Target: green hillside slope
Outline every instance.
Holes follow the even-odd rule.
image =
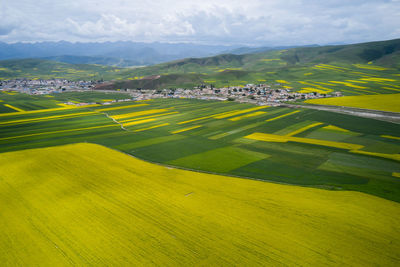
[[[48,60],[40,59],[15,59],[11,60],[4,60],[0,61],[0,79],[12,79],[16,78],[37,79],[47,79],[60,78],[74,80],[113,79],[120,69],[112,67],[98,65],[78,64],[71,64]]]

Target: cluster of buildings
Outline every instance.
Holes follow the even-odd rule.
[[[13,80],[0,80],[0,89],[5,91],[10,90],[18,91],[23,93],[32,94],[46,94],[71,90],[89,90],[93,88],[97,83],[97,81],[73,81],[62,79],[55,79],[47,80],[37,79],[33,80],[25,79],[15,79]]]
[[[182,89],[184,88],[172,89],[151,90],[149,89],[127,89],[126,91],[130,93],[135,99],[140,100],[156,98],[189,98],[223,100],[229,100],[241,102],[248,102],[258,104],[267,104],[284,102],[316,98],[330,97],[331,95],[321,94],[316,92],[314,93],[301,93],[293,92],[289,89],[283,88],[271,88],[271,86],[264,84],[248,84],[245,86],[237,86],[220,88],[216,88],[208,86],[202,86],[191,89]],[[333,96],[341,96],[341,92],[334,92]]]
[[[228,100],[242,102],[247,102],[261,105],[301,100],[315,98],[330,97],[331,95],[320,94],[316,92],[310,93],[303,93],[293,92],[289,89],[274,85],[273,88],[269,85],[265,84],[248,84],[245,86],[237,86],[218,88],[211,86],[202,85],[191,89],[177,88],[179,89],[127,89],[119,91],[111,90],[95,90],[98,91],[128,93],[134,100],[143,100],[157,98],[193,98],[207,100]],[[0,81],[0,90],[12,90],[30,94],[45,94],[68,91],[87,91],[94,90],[97,85],[102,83],[98,81],[71,81],[63,79],[39,80],[16,79],[14,80],[6,80]],[[333,96],[341,96],[340,92],[334,92]]]

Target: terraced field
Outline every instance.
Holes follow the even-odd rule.
[[[169,168],[145,162],[102,146],[91,144],[74,144],[69,145],[4,153],[0,153],[0,261],[4,266],[25,265],[55,266],[84,265],[151,265],[174,266],[203,265],[223,266],[242,265],[250,266],[263,265],[358,266],[397,266],[400,259],[399,203],[357,192],[345,191],[333,191],[261,182]],[[248,162],[266,159],[266,153],[252,151],[239,146],[211,150],[207,156],[243,156]],[[203,121],[201,127],[176,134],[144,140],[147,144],[169,139],[191,131],[203,131],[208,125]],[[330,126],[325,131],[347,132]],[[234,169],[238,163],[231,159],[230,163]],[[225,169],[231,169],[225,162],[221,162]],[[208,119],[215,123],[219,121],[213,117]],[[176,101],[175,105],[187,105]],[[126,138],[116,134],[115,138]],[[190,139],[189,135],[179,139]]]
[[[64,107],[27,112],[13,112],[0,114],[0,152],[15,151],[23,149],[45,147],[78,142],[88,142],[100,144],[119,150],[146,160],[184,168],[291,184],[311,186],[337,190],[344,189],[364,192],[399,202],[400,198],[400,182],[398,178],[400,171],[399,155],[400,149],[400,125],[392,123],[321,111],[260,106],[230,102],[219,102],[183,99],[160,99],[150,101],[117,103],[110,105],[97,105],[79,108]],[[103,95],[103,99],[108,99],[109,95]],[[4,104],[10,100],[4,99]]]

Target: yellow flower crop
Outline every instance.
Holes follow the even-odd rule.
[[[175,134],[187,131],[194,129],[196,129],[202,127],[202,125],[195,125],[197,126],[187,127],[189,128],[184,128],[179,130],[173,131],[170,133]]]
[[[331,141],[322,140],[306,138],[287,136],[282,136],[273,134],[259,133],[254,133],[247,136],[245,136],[245,138],[250,139],[261,141],[272,142],[293,142],[311,144],[324,146],[338,148],[355,151],[362,148],[365,147],[361,145],[348,143]]]
[[[298,110],[288,113],[272,118],[265,120],[268,122],[280,119],[294,114],[301,112],[300,110]]]

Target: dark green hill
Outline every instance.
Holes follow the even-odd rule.
[[[399,62],[381,60],[385,57],[390,57],[399,52],[400,50],[400,39],[396,39],[394,40],[347,45],[301,48],[294,48],[287,51],[281,58],[287,62],[293,64],[300,63],[329,63],[333,62],[356,63],[367,63],[373,61],[389,67],[398,67]]]
[[[242,55],[226,54],[203,58],[191,58],[140,68],[121,71],[118,79],[130,79],[135,78],[135,82],[123,83],[124,87],[137,88],[152,86],[157,89],[165,85],[172,87],[185,87],[192,83],[186,82],[189,74],[197,74],[194,84],[201,78],[203,83],[218,86],[243,85],[247,83],[275,83],[284,80],[291,89],[298,90],[314,88],[321,89],[321,84],[315,87],[303,83],[336,81],[342,82],[341,86],[325,84],[325,91],[340,91],[347,95],[378,93],[391,93],[398,92],[398,70],[400,66],[400,39],[348,45],[343,45],[316,47],[306,47],[278,50],[273,50]],[[378,81],[358,81],[364,85],[355,85],[349,84],[349,80],[355,80],[367,77],[385,78],[386,85]],[[141,78],[152,75],[160,75],[169,81],[166,83],[140,81]],[[318,64],[330,64],[333,66],[323,66]],[[120,87],[122,83],[117,83],[116,89]]]

